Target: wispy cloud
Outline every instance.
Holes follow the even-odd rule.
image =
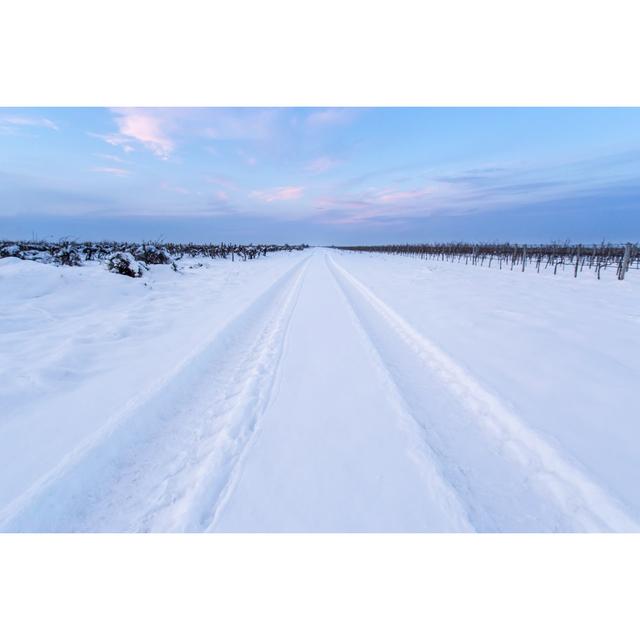
[[[301,198],[303,194],[304,188],[299,186],[283,186],[264,190],[253,191],[250,193],[250,197],[267,202],[282,201],[293,200]]]
[[[48,129],[59,130],[59,128],[55,123],[48,119],[40,117],[33,117],[18,115],[9,115],[0,117],[0,123],[18,126],[50,128]]]
[[[173,127],[170,121],[162,115],[168,110],[152,109],[124,108],[110,109],[115,117],[115,123],[118,128],[117,132],[100,133],[90,132],[90,136],[100,139],[112,146],[121,148],[124,152],[129,153],[133,152],[137,144],[149,150],[160,159],[167,159],[176,146],[170,134]]]
[[[59,127],[52,121],[46,118],[31,116],[26,116],[18,114],[11,114],[7,115],[0,115],[0,133],[7,134],[18,134],[23,128],[43,128],[58,131]]]
[[[120,157],[115,155],[109,154],[96,153],[95,156],[111,162],[114,162],[126,164],[130,164],[130,161],[125,158]]]
[[[554,211],[561,201],[586,202],[592,193],[605,193],[598,205],[602,219],[609,215],[605,202],[624,197],[624,208],[633,198],[622,193],[627,185],[638,185],[640,154],[636,135],[640,115],[614,110],[606,117],[584,110],[573,125],[566,111],[556,111],[559,126],[548,128],[552,112],[497,112],[490,117],[482,110],[307,108],[282,109],[132,108],[81,110],[0,108],[0,127],[4,165],[19,173],[40,173],[48,186],[73,184],[108,198],[121,199],[130,209],[155,214],[185,213],[249,215],[280,222],[295,219],[297,224],[339,225],[354,233],[365,233],[368,225],[421,224],[429,218],[501,216],[526,209]],[[25,211],[21,197],[16,197],[9,210]],[[87,202],[87,212],[96,210]],[[49,206],[44,196],[42,208]]]
[[[93,167],[90,171],[101,173],[110,174],[122,177],[130,174],[130,171],[127,170],[120,167]]]
[[[107,132],[95,132],[91,135],[128,153],[136,149],[145,149],[162,159],[167,159],[175,154],[178,149],[194,142],[198,142],[211,153],[210,140],[221,142],[214,151],[219,156],[226,142],[237,141],[243,145],[235,153],[249,166],[257,165],[259,156],[267,150],[271,157],[278,154],[283,156],[300,142],[300,137],[323,135],[326,128],[350,123],[357,113],[356,109],[338,108],[316,109],[304,114],[303,127],[296,132],[292,130],[286,112],[278,109],[208,108],[112,108],[111,112],[116,130]],[[322,156],[311,161],[307,170],[312,173],[323,173],[334,167],[338,161],[328,156]]]
[[[249,166],[255,166],[257,163],[257,159],[255,156],[248,153],[243,149],[237,150],[237,154],[243,161],[243,162]]]
[[[327,223],[344,224],[354,224],[394,218],[400,219],[425,218],[436,216],[453,216],[475,214],[490,211],[501,211],[576,196],[591,189],[606,187],[611,181],[577,173],[574,177],[566,175],[560,180],[556,171],[549,172],[548,168],[530,167],[513,167],[469,169],[426,176],[411,176],[407,179],[419,185],[409,189],[398,189],[390,186],[370,187],[347,193],[339,188],[333,195],[316,200],[315,208]]]
[[[146,110],[131,108],[125,109],[114,109],[120,136],[126,140],[137,141],[157,156],[164,159],[168,158],[173,150],[175,145],[169,134],[169,127],[165,118],[151,110]]]
[[[417,189],[401,191],[402,190],[391,190],[385,189],[375,194],[372,198],[374,202],[378,202],[384,204],[404,203],[416,201],[428,196],[433,193],[434,189],[425,188],[421,189]]]
[[[130,153],[134,151],[134,147],[131,145],[131,141],[126,137],[119,134],[111,133],[105,134],[89,132],[88,135],[104,141],[109,145],[122,148],[126,153]]]
[[[228,176],[224,174],[214,174],[206,177],[206,182],[216,185],[225,189],[226,190],[232,190],[234,191],[239,189],[239,186],[235,180]]]
[[[180,143],[193,139],[206,140],[226,140],[265,141],[277,135],[280,116],[277,109],[175,108],[114,108],[110,110],[113,115],[117,131],[105,133],[91,133],[95,137],[100,138],[109,144],[120,147],[128,152],[134,150],[138,145],[150,151],[159,158],[166,159],[172,155]],[[248,164],[255,164],[255,157],[248,153],[246,160]]]
[[[340,161],[332,157],[328,156],[321,156],[316,158],[310,162],[306,166],[306,171],[313,174],[320,174],[329,171],[335,167],[340,164]]]
[[[275,109],[227,109],[195,110],[190,116],[191,124],[201,131],[204,136],[212,139],[223,140],[263,140],[273,137],[276,133],[278,128],[279,112]]]
[[[160,183],[160,187],[163,191],[167,191],[177,193],[184,195],[188,195],[192,192],[190,190],[181,186],[170,183],[167,181],[163,181]]]
[[[313,127],[321,127],[326,126],[347,124],[352,121],[356,113],[356,109],[346,108],[329,108],[325,109],[315,110],[307,116],[307,124]]]

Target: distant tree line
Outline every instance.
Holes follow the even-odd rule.
[[[352,251],[404,255],[425,259],[431,259],[476,265],[509,269],[535,269],[538,273],[541,269],[552,270],[555,275],[559,268],[572,270],[575,277],[586,268],[593,272],[600,279],[602,269],[615,269],[618,280],[623,280],[629,269],[640,269],[640,250],[638,244],[618,244],[602,243],[597,245],[563,244],[461,243],[403,244],[368,246],[343,246],[334,248]]]

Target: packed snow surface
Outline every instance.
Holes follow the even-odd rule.
[[[509,271],[383,255],[313,249],[242,262],[184,260],[178,273],[161,264],[137,280],[114,274],[95,262],[81,267],[58,267],[10,258],[0,260],[0,531],[638,531],[640,520],[640,279],[631,276],[620,283],[612,272],[599,281],[592,276]]]

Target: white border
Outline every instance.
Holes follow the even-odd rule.
[[[175,535],[6,535],[0,538],[0,603],[0,638],[155,638],[294,638],[298,639],[357,638],[515,638],[519,640],[547,638],[638,638],[637,578],[640,572],[638,537],[627,535]]]
[[[193,0],[170,3],[156,0],[57,0],[23,0],[4,4],[0,24],[0,104],[7,106],[46,105],[50,106],[177,105],[188,106],[381,105],[640,105],[638,62],[640,58],[637,1],[518,0],[424,0],[364,1],[236,0],[227,3]]]
[[[605,3],[546,0],[535,2],[450,0],[439,3],[398,0],[391,2],[331,0],[316,3],[288,0],[215,2],[186,0],[176,3],[122,0],[108,2],[23,0],[4,4],[0,18],[0,104],[5,106],[220,105],[246,106],[325,105],[640,105],[638,16],[635,2],[611,0]],[[35,638],[331,638],[638,638],[639,628],[636,599],[640,560],[638,537],[624,535],[470,536],[44,536],[0,535],[0,638]]]

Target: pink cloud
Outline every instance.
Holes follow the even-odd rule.
[[[133,108],[126,109],[115,109],[117,123],[120,135],[127,139],[137,141],[150,150],[157,156],[164,159],[168,158],[175,146],[167,131],[170,127],[160,113],[153,110],[145,110]]]
[[[114,175],[122,177],[131,174],[128,170],[123,169],[119,167],[95,167],[91,169],[94,172],[105,173]]]
[[[303,194],[304,188],[297,186],[284,186],[270,189],[250,192],[250,197],[258,199],[267,202],[293,200],[301,198]]]
[[[354,225],[362,223],[391,226],[394,219],[404,220],[418,216],[422,217],[445,211],[452,212],[457,208],[466,207],[474,200],[474,193],[459,185],[435,182],[427,185],[403,190],[391,188],[369,188],[358,193],[354,193],[348,198],[326,195],[313,201],[320,220],[323,224]]]
[[[166,159],[172,155],[181,141],[192,139],[208,141],[213,140],[235,140],[252,142],[264,142],[275,138],[281,133],[280,122],[282,112],[277,109],[179,108],[111,108],[118,131],[104,133],[93,133],[89,134],[113,146],[120,147],[129,153],[140,145],[149,150],[159,158]],[[242,152],[243,160],[249,165],[257,164],[256,157],[247,152]],[[218,154],[218,150],[206,147],[210,153]]]
[[[131,146],[130,141],[127,137],[117,134],[105,134],[89,133],[88,135],[102,140],[108,144],[112,146],[120,147],[127,153],[133,152],[134,148]]]

